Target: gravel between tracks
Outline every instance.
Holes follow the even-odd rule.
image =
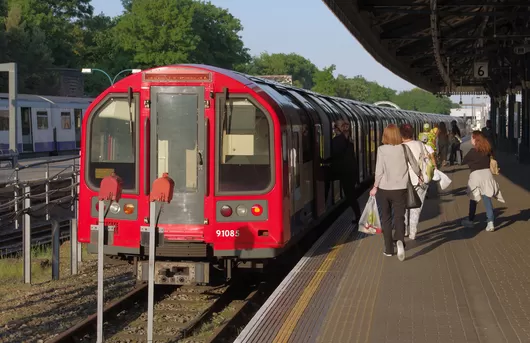
[[[79,275],[69,276],[69,261],[61,258],[61,279],[57,281],[49,281],[31,285],[26,285],[18,281],[0,279],[0,342],[32,342],[41,343],[71,327],[96,311],[97,279],[97,262],[93,256],[82,262]],[[136,284],[133,273],[133,266],[126,264],[105,266],[105,301],[109,302],[129,292]],[[68,256],[68,244],[63,244],[61,251],[62,256]]]

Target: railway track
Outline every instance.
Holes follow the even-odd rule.
[[[258,293],[259,284],[234,280],[232,283],[218,286],[160,286],[155,289],[154,328],[154,342],[177,342],[191,335],[195,332],[216,313],[221,312],[235,300],[251,301]],[[125,343],[140,342],[146,342],[147,336],[147,284],[141,284],[121,298],[107,305],[104,310],[104,332],[105,342]],[[75,326],[46,342],[53,343],[96,342],[96,335],[97,315],[93,314]],[[217,331],[217,337],[229,331]],[[239,311],[232,311],[234,318]]]
[[[285,253],[282,258],[270,264],[258,278],[255,274],[246,275],[242,273],[228,285],[214,287],[210,286],[184,286],[178,287],[160,286],[155,289],[154,330],[155,342],[214,343],[225,343],[232,342],[249,320],[299,260],[334,220],[346,208],[345,203],[334,210],[334,215],[329,216],[299,242],[296,247]],[[142,284],[128,294],[105,307],[104,318],[105,341],[119,343],[147,342],[147,284]],[[97,316],[94,314],[70,329],[46,342],[50,343],[96,342],[96,334]],[[218,313],[223,313],[223,318],[212,327],[203,329],[202,325],[208,322]],[[368,185],[363,185],[362,192]]]

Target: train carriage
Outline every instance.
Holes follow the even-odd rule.
[[[17,117],[19,124],[17,128],[17,152],[22,156],[42,155],[52,153],[76,153],[80,147],[81,135],[81,122],[84,115],[93,98],[77,97],[44,96],[40,95],[18,94],[16,103]],[[0,150],[9,150],[9,125],[8,94],[0,92]]]
[[[83,122],[78,238],[80,242],[87,243],[91,252],[97,252],[98,193],[101,180],[113,172],[122,179],[123,195],[119,201],[107,204],[104,253],[138,261],[139,279],[145,279],[145,258],[148,254],[149,200],[151,184],[165,172],[175,181],[172,203],[165,204],[157,222],[156,265],[157,283],[177,284],[208,283],[211,267],[228,273],[235,264],[258,265],[280,256],[343,202],[339,181],[327,181],[324,172],[325,161],[331,156],[334,123],[340,119],[349,121],[359,167],[359,185],[371,181],[375,168],[375,156],[384,126],[391,122],[400,123],[411,122],[419,133],[424,122],[450,122],[453,117],[396,110],[323,95],[223,69],[201,65],[175,65],[151,69],[124,78],[101,94],[89,108]]]

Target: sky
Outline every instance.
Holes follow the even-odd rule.
[[[251,55],[257,55],[262,52],[275,53],[297,53],[312,61],[317,67],[322,68],[335,63],[338,73],[352,77],[360,74],[367,79],[397,90],[409,90],[415,86],[395,75],[372,58],[327,7],[321,0],[209,0],[215,5],[222,8],[228,9],[231,14],[240,19],[244,28],[241,34],[245,46],[250,49]],[[122,13],[121,0],[91,0],[96,14],[102,12],[110,17]]]
[[[381,85],[400,91],[413,89],[415,86],[396,75],[378,63],[360,44],[327,7],[322,0],[209,0],[216,6],[227,9],[230,13],[240,20],[244,28],[241,34],[244,43],[252,55],[258,55],[263,52],[274,53],[296,53],[312,61],[317,67],[321,68],[336,64],[336,72],[350,77],[361,75],[371,81],[375,81]],[[123,10],[120,0],[92,0],[95,14],[103,13],[109,16],[115,16],[121,14]],[[471,96],[463,96],[463,103],[471,103]],[[451,96],[452,101],[458,103],[461,97]],[[475,98],[475,102],[487,102],[486,97],[482,99]]]

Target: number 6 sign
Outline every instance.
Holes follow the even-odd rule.
[[[474,65],[474,77],[477,78],[487,78],[488,76],[488,62],[475,62]]]

